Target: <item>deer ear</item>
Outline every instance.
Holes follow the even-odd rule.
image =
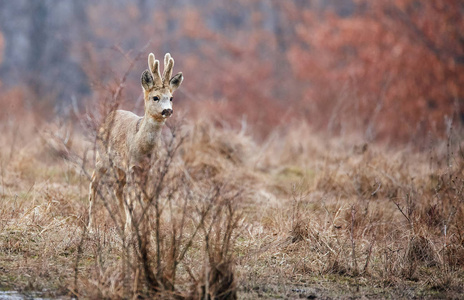
[[[183,76],[182,72],[179,72],[170,79],[169,83],[171,91],[174,92],[181,84],[183,80]]]
[[[141,83],[143,88],[147,91],[153,88],[154,84],[154,80],[149,70],[145,70],[142,74],[141,79]]]

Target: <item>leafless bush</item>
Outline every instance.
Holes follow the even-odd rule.
[[[113,281],[108,278],[120,273],[122,295],[114,290],[113,296],[131,297],[136,296],[149,297],[198,298],[233,299],[236,294],[236,289],[233,268],[234,264],[233,251],[237,230],[240,226],[241,217],[238,208],[242,193],[228,178],[208,178],[207,174],[203,175],[201,181],[195,180],[189,172],[192,167],[187,164],[179,152],[189,152],[184,143],[188,136],[177,126],[170,126],[169,132],[165,138],[159,155],[153,156],[149,164],[137,175],[133,181],[127,182],[124,193],[124,200],[130,207],[132,221],[131,236],[124,235],[123,218],[116,206],[117,201],[113,192],[119,183],[115,172],[111,172],[98,188],[99,201],[102,203],[120,239],[123,258],[120,266],[110,273],[99,273],[97,277],[99,295],[108,295]],[[104,234],[106,224],[97,221],[97,234]]]

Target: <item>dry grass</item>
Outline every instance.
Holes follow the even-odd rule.
[[[84,298],[125,298],[161,295],[166,298],[201,298],[207,293],[232,297],[236,287],[239,298],[358,297],[384,298],[439,297],[458,298],[464,291],[464,155],[461,138],[451,130],[447,141],[430,145],[427,151],[417,152],[411,149],[392,150],[382,146],[358,142],[352,137],[327,139],[319,136],[303,125],[278,130],[261,144],[255,144],[249,136],[232,130],[218,129],[207,122],[191,121],[178,128],[175,139],[166,129],[165,153],[158,166],[169,160],[165,176],[157,193],[151,191],[145,222],[140,218],[140,236],[129,242],[121,233],[122,227],[111,191],[115,184],[109,180],[101,191],[101,199],[96,208],[97,232],[90,234],[86,231],[88,202],[88,173],[92,170],[92,144],[77,132],[71,134],[64,125],[51,129],[41,125],[37,130],[24,126],[20,131],[8,124],[2,125],[0,191],[0,288],[42,292],[46,295],[78,295]],[[156,186],[163,168],[153,168],[150,186]]]

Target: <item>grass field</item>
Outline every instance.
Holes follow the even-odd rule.
[[[464,151],[461,137],[451,129],[448,137],[417,149],[413,144],[395,149],[380,145],[363,143],[360,139],[350,136],[328,138],[301,124],[276,129],[265,141],[258,143],[245,133],[231,129],[217,128],[207,122],[187,121],[177,129],[175,137],[166,129],[164,151],[149,177],[147,186],[155,187],[146,210],[144,225],[136,229],[137,236],[132,240],[121,234],[122,223],[111,192],[115,184],[110,178],[101,185],[100,200],[96,206],[96,231],[87,232],[89,175],[93,167],[93,145],[80,131],[67,131],[67,126],[43,125],[32,127],[30,121],[19,127],[2,123],[0,162],[0,288],[24,293],[35,292],[47,297],[118,298],[150,297],[156,294],[165,298],[201,298],[206,293],[225,298],[235,296],[240,299],[273,298],[323,298],[461,298],[464,291]]]

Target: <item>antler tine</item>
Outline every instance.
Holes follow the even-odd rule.
[[[172,76],[174,63],[174,59],[171,57],[170,53],[166,53],[164,59],[164,64],[163,81],[163,85],[168,85],[170,80]]]
[[[154,59],[156,58],[155,57],[153,53],[150,53],[148,59],[148,63],[149,69],[152,75],[154,82],[154,86],[160,86],[162,85],[162,81],[159,69],[159,61]]]
[[[165,71],[168,64],[169,59],[173,56],[170,55],[170,53],[166,53],[164,59],[164,69]]]

